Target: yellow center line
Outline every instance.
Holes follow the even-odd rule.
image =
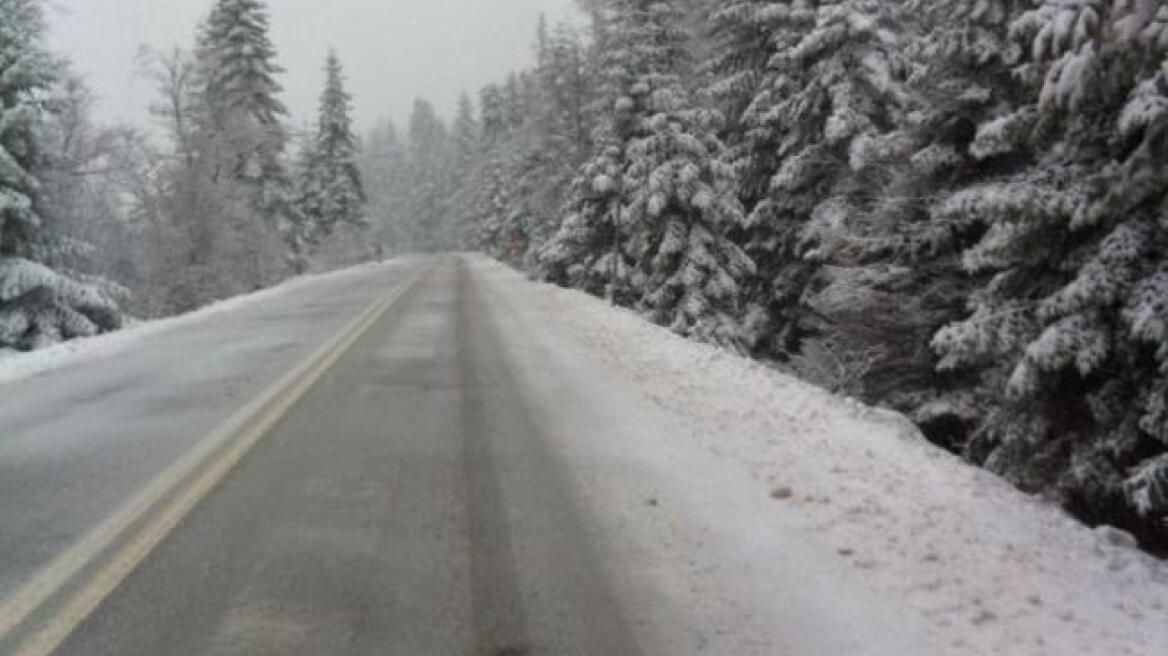
[[[77,591],[22,641],[13,656],[49,656],[150,553],[205,498],[338,360],[409,290],[429,274],[429,268],[384,295],[322,347],[282,377],[154,479],[91,532],[29,580],[0,607],[0,643],[10,638],[12,633],[74,581],[79,574],[98,565],[97,559],[118,541],[124,542],[93,574],[79,585]],[[132,537],[125,534],[151,512],[155,516]],[[167,496],[174,496],[161,510],[155,510]],[[194,475],[194,479],[176,494],[180,486]]]

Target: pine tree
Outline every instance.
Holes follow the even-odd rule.
[[[1011,33],[1027,54],[1015,72],[1033,89],[1032,102],[979,128],[974,152],[989,154],[1029,150],[1035,154],[1035,165],[1004,180],[980,184],[950,198],[941,211],[968,215],[985,225],[985,235],[963,255],[966,269],[989,276],[989,282],[973,296],[969,317],[942,330],[934,341],[947,366],[979,366],[999,401],[978,436],[988,454],[987,465],[1028,488],[1054,493],[1084,516],[1122,518],[1124,504],[1148,517],[1168,516],[1168,376],[1164,335],[1168,240],[1165,236],[1165,117],[1168,112],[1163,64],[1168,45],[1165,16],[1150,2],[1047,2],[1015,19]]]
[[[546,164],[548,158],[541,150],[534,117],[540,102],[538,85],[535,77],[527,71],[510,75],[503,85],[489,85],[481,91],[482,117],[481,142],[478,148],[477,165],[472,167],[467,199],[473,207],[463,214],[470,217],[474,228],[463,230],[470,245],[518,265],[529,247],[532,228],[539,223],[533,208],[537,206],[542,178],[554,174]],[[456,146],[456,157],[464,149]],[[459,171],[457,160],[453,170]]]
[[[559,227],[558,215],[565,195],[576,173],[588,158],[592,147],[591,135],[594,105],[591,63],[580,37],[571,26],[562,24],[549,33],[542,23],[537,45],[537,61],[534,78],[537,89],[532,111],[526,126],[527,138],[525,164],[518,187],[528,189],[532,219],[526,233],[528,256],[534,256],[539,248],[550,240]]]
[[[453,233],[449,238],[453,243],[464,246],[475,247],[477,224],[476,216],[478,199],[475,186],[482,145],[481,127],[475,113],[474,103],[466,92],[460,95],[455,119],[452,125],[451,143],[452,153],[452,177],[451,212],[454,218]]]
[[[782,36],[783,22],[790,16],[790,5],[769,0],[724,0],[707,9],[706,39],[711,43],[711,54],[700,67],[709,80],[702,90],[727,118],[726,137],[729,146],[744,144],[747,138],[744,118],[757,91],[768,84],[772,69],[769,63],[784,43],[776,36]],[[729,154],[731,161],[739,156],[731,150]]]
[[[64,339],[88,336],[120,327],[122,317],[116,300],[103,285],[87,280],[80,281],[49,266],[59,264],[66,246],[53,229],[53,218],[46,214],[41,178],[51,164],[51,154],[45,150],[47,124],[60,106],[54,99],[62,65],[45,49],[45,25],[39,0],[0,0],[0,349],[33,349]]]
[[[772,55],[728,52],[725,56],[746,62],[730,69],[729,91],[737,74],[755,75],[751,58],[771,55],[758,87],[738,118],[742,140],[731,149],[742,183],[740,193],[750,209],[747,224],[746,248],[759,264],[762,284],[752,295],[752,344],[759,353],[781,358],[798,351],[806,334],[821,331],[804,293],[822,272],[820,246],[845,220],[865,210],[879,168],[866,166],[864,147],[895,127],[903,110],[902,86],[901,44],[893,14],[895,4],[870,0],[824,0],[777,3],[765,8],[748,7],[733,34],[752,29],[767,29]]]
[[[293,244],[316,246],[329,237],[339,224],[354,228],[364,228],[368,226],[365,214],[366,197],[357,161],[359,147],[352,129],[351,110],[352,99],[345,87],[341,63],[334,50],[329,52],[325,65],[326,81],[321,97],[317,128],[312,133],[301,157],[299,188],[296,204],[297,225],[293,232]]]
[[[295,143],[294,170],[298,191],[289,206],[287,216],[281,230],[289,249],[288,258],[291,269],[300,275],[308,271],[314,266],[311,254],[323,238],[320,233],[323,228],[321,216],[324,200],[321,195],[322,191],[315,179],[317,140],[316,131],[308,125],[292,137]]]
[[[478,236],[479,248],[518,265],[532,266],[540,250],[559,229],[559,215],[566,189],[589,153],[592,88],[587,53],[574,29],[561,23],[553,31],[541,17],[535,43],[536,64],[533,70],[511,75],[503,86],[490,85],[483,91],[484,119],[484,165],[476,172],[478,205],[483,211],[478,221],[483,227]]]
[[[365,225],[365,219],[363,214],[365,198],[362,182],[356,164],[359,148],[358,141],[352,130],[352,96],[345,90],[343,73],[340,61],[334,51],[329,54],[326,65],[326,87],[322,96],[316,154],[319,180],[327,198],[326,211],[322,213],[326,226],[347,223],[353,225]]]
[[[635,306],[654,321],[685,335],[738,348],[743,344],[739,323],[741,283],[753,273],[753,262],[725,236],[743,223],[743,212],[733,194],[734,175],[720,163],[722,147],[715,134],[719,116],[696,105],[680,78],[689,65],[681,12],[670,4],[640,0],[614,0],[607,5],[602,93],[605,110],[597,136],[599,154],[583,168],[580,178],[574,183],[568,214],[559,233],[540,256],[546,277],[596,292],[601,280],[612,299]]]
[[[196,54],[201,84],[200,111],[205,153],[214,179],[241,182],[253,189],[251,203],[267,219],[278,218],[284,204],[288,179],[282,159],[288,136],[282,122],[289,113],[279,98],[282,88],[276,80],[282,69],[275,63],[276,53],[270,38],[267,8],[264,0],[218,0],[199,35]]]
[[[970,215],[941,211],[950,196],[976,184],[1023,170],[1031,164],[1027,151],[989,155],[974,149],[978,127],[1026,104],[1026,88],[1010,74],[1021,50],[1009,38],[1009,23],[1024,10],[1023,2],[986,3],[969,0],[912,0],[890,14],[912,74],[905,85],[907,112],[899,112],[896,129],[863,138],[853,150],[853,172],[864,175],[875,202],[863,203],[843,220],[819,232],[817,254],[828,267],[816,280],[817,290],[806,299],[818,315],[827,319],[820,342],[829,341],[844,354],[867,354],[866,370],[855,393],[872,402],[887,404],[914,417],[932,440],[977,459],[978,446],[967,439],[977,426],[986,400],[974,372],[965,369],[936,372],[936,357],[927,346],[936,327],[960,319],[976,279],[961,268],[961,255],[984,231]]]
[[[0,147],[0,228],[0,245],[5,256],[33,257],[41,255],[39,233],[42,220],[37,214],[35,204],[39,184],[34,170],[45,165],[46,156],[41,147],[39,136],[48,109],[50,92],[57,80],[59,65],[44,48],[44,24],[39,2],[31,0],[5,0],[0,15],[0,68],[3,85],[0,90],[4,110]]]
[[[489,84],[480,91],[481,121],[481,160],[476,167],[472,184],[472,222],[475,228],[470,238],[470,246],[500,259],[508,259],[507,247],[515,226],[509,225],[510,212],[513,201],[514,170],[517,165],[513,151],[514,131],[511,126],[503,90],[499,85]]]
[[[368,212],[378,243],[378,249],[382,252],[397,252],[406,239],[401,232],[408,185],[409,171],[406,148],[400,137],[396,126],[391,120],[385,120],[371,131],[361,155],[359,163],[368,198]]]
[[[420,99],[415,102],[408,131],[408,159],[410,166],[406,213],[403,219],[405,226],[403,232],[408,243],[407,250],[415,252],[435,252],[455,247],[444,240],[449,230],[449,205],[447,195],[450,188],[449,178],[450,168],[448,153],[449,130],[428,101]]]
[[[783,357],[798,350],[797,305],[801,284],[784,284],[779,272],[797,262],[798,225],[772,210],[771,183],[779,167],[786,131],[782,125],[782,110],[776,108],[788,92],[783,70],[778,66],[780,53],[796,45],[807,23],[807,10],[792,2],[780,3],[764,0],[732,0],[709,8],[707,26],[711,52],[702,67],[706,80],[702,94],[726,115],[724,161],[733,168],[738,179],[737,193],[748,212],[747,225],[734,237],[759,265],[759,275],[745,294],[750,304],[747,322],[748,340],[753,350],[766,357]]]

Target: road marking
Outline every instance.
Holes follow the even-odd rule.
[[[344,356],[401,297],[430,273],[431,266],[381,297],[317,351],[288,372],[148,484],[96,528],[33,577],[0,606],[0,643],[5,641],[35,613],[73,584],[78,588],[50,617],[28,632],[12,656],[49,656],[98,606],[233,469],[339,359]],[[99,557],[118,542],[122,543],[104,563],[97,563]],[[133,535],[127,533],[151,513],[152,518]],[[75,581],[81,572],[96,567],[95,573],[85,580]]]

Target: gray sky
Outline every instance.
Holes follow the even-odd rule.
[[[361,129],[368,128],[378,116],[387,115],[402,123],[416,96],[431,99],[443,114],[450,117],[460,89],[474,92],[484,84],[531,63],[535,24],[541,11],[552,20],[577,17],[571,0],[269,0],[272,33],[285,74],[281,79],[295,126],[312,118],[323,77],[323,61],[329,45],[336,47],[345,65],[356,107],[356,118]],[[151,83],[136,72],[135,56],[141,44],[169,51],[173,46],[191,47],[196,23],[205,15],[214,0],[49,0],[52,45],[69,56],[101,100],[97,113],[102,121],[124,120],[143,125],[151,120],[146,108],[154,98]]]

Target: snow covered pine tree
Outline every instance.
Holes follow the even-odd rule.
[[[365,214],[366,197],[357,163],[359,148],[352,130],[351,97],[345,89],[341,63],[334,50],[330,51],[326,61],[326,83],[321,97],[317,129],[309,138],[302,159],[293,223],[289,236],[299,269],[305,270],[311,250],[330,236],[338,225],[364,229],[368,224]]]
[[[480,124],[476,117],[474,104],[468,93],[462,92],[459,98],[457,111],[452,127],[450,146],[452,150],[452,172],[455,183],[450,201],[454,220],[451,230],[452,243],[465,247],[475,247],[479,228],[475,219],[477,211],[478,199],[475,180],[483,143]]]
[[[873,204],[873,190],[883,186],[885,169],[879,146],[888,132],[898,125],[904,112],[902,38],[894,13],[898,4],[867,0],[839,0],[810,3],[794,2],[773,15],[775,52],[770,61],[771,70],[743,117],[754,143],[741,166],[753,166],[757,172],[770,171],[765,196],[755,204],[750,219],[756,240],[769,255],[758,255],[769,289],[770,312],[778,342],[770,345],[773,355],[784,356],[783,349],[802,352],[809,334],[820,336],[814,345],[822,356],[842,362],[853,360],[862,365],[868,358],[868,345],[850,343],[847,335],[834,335],[830,313],[841,308],[836,293],[853,287],[852,270],[824,266],[835,254],[836,236],[845,232],[847,223],[867,214]],[[773,155],[765,152],[777,140]],[[843,381],[827,381],[838,387]]]
[[[52,230],[52,217],[43,215],[38,175],[48,164],[42,142],[45,125],[51,111],[60,65],[44,47],[45,29],[40,0],[0,0],[0,349],[32,350],[61,340],[92,335],[120,327],[122,316],[115,298],[101,282],[65,275],[49,267],[57,261],[64,246]]]
[[[510,210],[513,182],[511,175],[514,157],[512,151],[510,124],[506,113],[502,89],[496,84],[484,86],[480,93],[481,135],[481,161],[476,168],[471,184],[473,233],[468,237],[472,245],[495,257],[505,258],[507,237],[514,228],[507,226]]]
[[[991,274],[990,282],[975,294],[970,317],[941,331],[934,342],[949,367],[980,362],[1001,401],[984,426],[982,438],[991,450],[987,465],[1026,487],[1055,494],[1082,516],[1148,529],[1131,515],[1162,519],[1151,527],[1165,545],[1168,540],[1168,422],[1168,177],[1168,105],[1165,56],[1168,51],[1168,9],[1161,2],[1142,0],[1050,0],[1016,18],[1011,33],[1029,54],[1018,72],[1033,88],[1033,102],[980,127],[974,152],[991,153],[1034,148],[1035,166],[1006,180],[981,184],[949,199],[949,211],[964,213],[986,223],[986,235],[964,255],[968,270]]]
[[[409,173],[403,231],[405,242],[403,246],[407,251],[422,252],[437,252],[455,247],[446,240],[451,232],[449,222],[450,164],[448,154],[449,130],[430,102],[420,99],[415,102],[410,119],[408,134],[409,142]]]
[[[282,90],[276,78],[282,71],[275,62],[276,52],[270,38],[267,8],[264,0],[217,0],[198,35],[196,49],[197,90],[194,110],[199,176],[213,211],[210,216],[195,216],[190,219],[207,227],[189,227],[198,238],[191,265],[208,288],[200,296],[219,298],[268,286],[287,275],[287,245],[280,232],[288,228],[291,198],[284,154],[289,135],[282,121],[289,114],[278,96]]]
[[[275,63],[276,52],[268,34],[269,27],[266,6],[262,0],[218,0],[200,34],[197,55],[200,73],[203,128],[217,165],[226,168],[217,177],[223,175],[252,187],[252,206],[267,218],[275,217],[286,199],[287,177],[282,157],[288,138],[281,119],[289,113],[278,97],[282,89],[275,78],[282,71]]]
[[[983,2],[971,0],[912,0],[901,7],[889,2],[885,29],[894,30],[910,75],[903,83],[903,100],[892,131],[867,135],[855,144],[851,165],[854,174],[866,175],[864,201],[841,222],[820,233],[818,253],[825,265],[824,285],[809,297],[809,305],[828,320],[826,333],[846,353],[873,353],[855,389],[849,390],[870,402],[889,405],[912,416],[932,440],[980,462],[984,456],[968,438],[975,431],[985,404],[978,390],[978,376],[967,368],[936,371],[937,358],[928,345],[936,328],[964,317],[967,298],[979,280],[962,269],[961,255],[984,231],[976,219],[966,214],[933,210],[946,207],[946,198],[975,184],[1016,172],[1031,163],[1026,153],[971,153],[978,125],[1019,108],[1027,99],[1026,89],[1009,73],[1022,50],[1008,38],[1010,20],[1023,12],[1023,2]]]
[[[399,135],[397,127],[391,120],[385,119],[368,134],[360,155],[359,164],[367,198],[367,213],[373,226],[379,252],[393,252],[404,239],[401,233],[403,226],[404,200],[406,195],[408,166],[406,149]]]
[[[605,9],[602,85],[603,111],[596,137],[597,152],[571,188],[566,220],[541,255],[542,274],[550,280],[607,295],[619,303],[631,305],[655,322],[669,327],[677,333],[743,350],[745,342],[741,325],[743,283],[754,274],[754,262],[726,236],[743,225],[745,215],[734,193],[735,176],[721,160],[723,146],[715,134],[720,117],[713,111],[698,106],[680,80],[689,64],[682,14],[672,4],[647,0],[610,0]]]
[[[531,196],[526,209],[529,219],[524,235],[528,267],[536,264],[539,249],[551,239],[559,229],[563,199],[580,169],[591,153],[592,116],[595,105],[593,97],[592,62],[587,49],[573,27],[562,24],[550,31],[542,20],[537,36],[537,64],[532,77],[535,87],[532,109],[524,127],[526,152],[518,188]]]
[[[756,262],[759,274],[745,292],[747,307],[746,327],[749,347],[761,357],[785,358],[798,349],[797,289],[781,283],[783,271],[797,261],[797,227],[776,212],[770,197],[771,181],[778,169],[783,132],[777,126],[783,115],[772,111],[781,101],[778,69],[772,63],[779,52],[791,47],[798,41],[797,23],[793,22],[793,4],[766,0],[731,0],[716,4],[708,10],[707,35],[712,50],[701,67],[707,82],[702,91],[726,117],[724,160],[733,167],[738,180],[737,193],[747,212],[746,225],[733,237]]]

